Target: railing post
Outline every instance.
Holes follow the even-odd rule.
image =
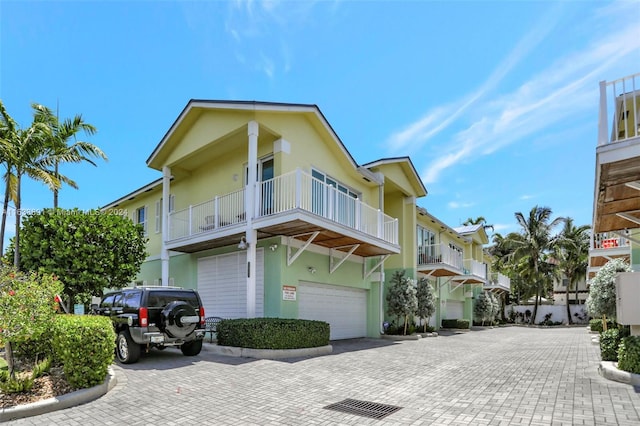
[[[295,207],[300,209],[301,205],[301,191],[302,187],[301,180],[301,172],[300,168],[296,168],[295,189]]]
[[[377,237],[381,239],[384,234],[383,228],[384,226],[382,212],[379,208],[377,211]]]
[[[189,214],[188,218],[189,234],[191,237],[192,233],[192,205],[189,205]]]
[[[599,85],[600,91],[599,115],[598,122],[598,146],[606,144],[608,140],[608,136],[607,99],[606,81],[600,81]]]
[[[361,212],[362,212],[360,200],[357,197],[355,200],[355,219],[354,223],[355,229],[360,230],[361,230]]]
[[[216,196],[214,198],[214,228],[218,229],[220,221],[219,218],[219,198],[220,197]]]

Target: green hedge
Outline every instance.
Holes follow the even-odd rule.
[[[640,336],[628,336],[623,338],[620,344],[618,352],[618,368],[621,370],[636,374],[640,374]]]
[[[470,321],[465,319],[443,319],[442,322],[442,328],[461,329],[469,329],[470,327]]]
[[[254,318],[250,319],[242,319],[222,320],[217,327],[218,345],[259,349],[292,349],[324,346],[329,344],[330,327],[328,323],[320,321],[293,319],[271,318]]]
[[[589,326],[591,331],[598,332],[602,332],[603,330],[602,323],[602,319],[600,318],[601,319],[595,318],[597,319],[591,319],[589,322]],[[607,329],[616,328],[617,326],[617,322],[611,319],[607,319]]]
[[[618,328],[611,328],[606,331],[600,333],[600,341],[601,359],[604,361],[618,361],[618,349],[621,339],[620,332]]]
[[[66,380],[73,388],[86,388],[103,383],[108,373],[108,367],[113,363],[116,337],[110,318],[100,316],[90,316],[58,315],[55,320],[52,340],[55,357],[62,363]]]

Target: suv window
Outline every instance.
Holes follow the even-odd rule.
[[[160,308],[165,306],[169,303],[175,301],[183,301],[189,303],[193,307],[197,309],[199,308],[199,303],[195,292],[187,291],[163,291],[153,291],[149,292],[147,307],[151,307]]]
[[[112,294],[105,296],[101,303],[100,306],[104,308],[109,308],[113,306],[113,302],[115,297],[115,294]]]
[[[133,292],[128,292],[124,294],[124,298],[123,303],[125,308],[130,309],[138,309],[140,306],[141,292],[139,291],[135,291]]]
[[[114,302],[113,305],[115,307],[122,307],[123,305],[122,300],[123,302],[123,297],[122,293],[117,293],[115,296]]]

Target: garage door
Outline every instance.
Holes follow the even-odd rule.
[[[460,301],[452,300],[447,300],[446,307],[446,312],[445,319],[464,319],[464,302]]]
[[[299,318],[324,321],[330,323],[330,340],[362,337],[366,336],[367,328],[366,290],[346,288],[338,286],[313,283],[300,283],[298,290],[298,300]]]
[[[242,251],[222,255],[199,258],[197,264],[197,285],[207,316],[216,316],[224,318],[246,318],[246,286],[247,282],[246,273],[247,269],[246,252]],[[263,249],[258,249],[256,256],[256,317],[262,317],[264,312],[264,254]]]

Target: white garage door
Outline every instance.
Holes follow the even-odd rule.
[[[197,263],[197,285],[207,316],[216,316],[224,318],[246,318],[246,296],[247,272],[246,251],[241,251],[222,255],[200,258]],[[264,254],[263,249],[258,249],[256,257],[256,317],[262,317],[264,312]]]
[[[447,300],[446,307],[446,312],[445,319],[464,319],[464,302],[460,301],[452,300]]]
[[[330,340],[353,338],[366,336],[367,330],[366,290],[348,288],[337,286],[312,283],[300,283],[297,296],[298,300],[299,318],[324,321],[330,324]]]

